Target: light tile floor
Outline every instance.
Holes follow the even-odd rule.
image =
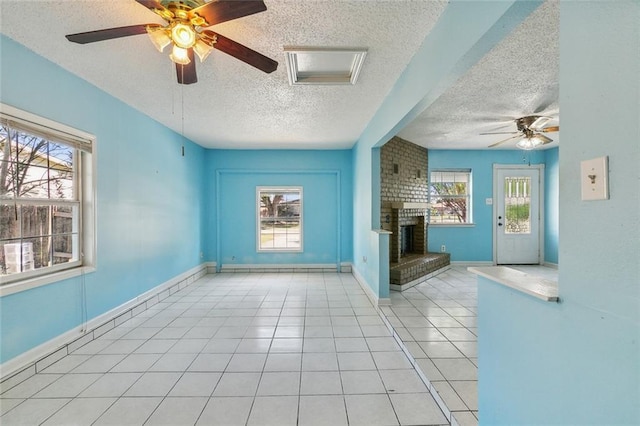
[[[391,305],[380,308],[423,374],[451,413],[453,423],[463,426],[474,426],[478,424],[477,362],[477,275],[468,272],[466,267],[454,266],[448,270],[422,283],[402,292],[391,292]],[[514,268],[530,274],[557,281],[557,270],[540,266],[511,266]]]
[[[23,382],[0,391],[1,425],[195,425],[435,425],[448,423],[422,380],[352,275],[332,273],[318,274],[210,274],[78,349]],[[467,332],[474,333],[475,317],[473,279],[453,269],[445,278],[433,278],[428,284],[401,295],[394,293],[389,315],[412,349],[428,374],[438,372],[433,379],[442,384],[442,392],[459,395],[460,404],[473,408],[475,371],[475,343]],[[461,285],[460,289],[451,289],[452,280]]]

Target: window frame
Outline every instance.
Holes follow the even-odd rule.
[[[473,219],[473,173],[471,168],[437,168],[429,171],[429,177],[428,188],[429,202],[431,206],[429,209],[429,226],[444,227],[470,227],[475,226]],[[432,211],[434,203],[433,199],[437,197],[442,198],[443,196],[433,194],[431,189],[433,180],[433,173],[453,173],[466,174],[467,178],[466,193],[462,195],[445,195],[444,198],[466,198],[466,222],[444,222],[440,221],[436,222],[432,221],[433,216]]]
[[[4,204],[35,205],[66,205],[78,208],[77,222],[78,232],[77,240],[78,260],[45,267],[33,270],[6,275],[0,275],[0,297],[19,292],[83,274],[95,271],[96,259],[96,211],[95,204],[96,184],[95,179],[96,161],[96,137],[91,134],[0,102],[0,119],[3,123],[20,131],[62,144],[73,149],[74,154],[73,181],[75,196],[73,200],[60,200],[53,198],[24,198],[20,199],[10,198],[0,201]]]
[[[303,236],[304,232],[303,211],[303,186],[256,186],[256,251],[259,253],[300,253],[304,251],[304,240]],[[261,225],[263,220],[260,214],[261,210],[261,192],[273,192],[294,193],[298,193],[300,198],[300,211],[298,219],[300,224],[300,242],[299,247],[295,248],[288,247],[282,248],[265,248],[261,247]]]

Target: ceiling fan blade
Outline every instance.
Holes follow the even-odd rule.
[[[551,142],[554,140],[545,136],[539,133],[535,133],[535,136],[540,139],[542,140],[542,144],[546,144]]]
[[[551,117],[543,116],[538,116],[529,126],[530,129],[534,130],[538,130],[551,120]]]
[[[139,24],[136,25],[98,30],[67,35],[65,36],[69,41],[81,44],[91,43],[106,40],[142,34],[147,34],[147,27],[161,27],[157,24]]]
[[[497,146],[503,144],[512,140],[515,140],[521,138],[522,136],[523,135],[519,134],[518,135],[510,137],[506,139],[499,141],[488,146],[489,148]]]
[[[211,37],[215,36],[217,40],[213,47],[238,59],[266,73],[270,73],[276,70],[279,63],[243,45],[223,36],[211,31],[203,31]]]
[[[518,134],[521,132],[515,131],[511,132],[491,132],[479,133],[479,135],[489,135],[506,134]]]
[[[549,133],[547,132],[558,132],[559,130],[559,126],[551,126],[541,129],[536,130],[539,132]]]
[[[164,18],[169,16],[173,17],[175,15],[169,10],[164,7],[159,0],[134,0],[138,3]]]
[[[197,82],[196,66],[194,53],[192,47],[187,50],[190,63],[186,65],[176,64],[177,80],[179,84],[192,84]]]
[[[197,14],[199,16],[203,18],[206,22],[203,26],[205,27],[246,16],[265,11],[267,8],[263,1],[225,0],[220,0],[216,1],[212,1],[194,9],[188,12],[190,18]]]

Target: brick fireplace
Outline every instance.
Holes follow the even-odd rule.
[[[403,255],[414,254],[427,254],[427,238],[426,203],[393,203],[391,210],[391,229],[392,234],[390,240],[390,263],[397,263]],[[403,234],[405,238],[410,234],[411,242],[411,247],[403,246]],[[419,204],[424,204],[424,208],[415,208]],[[410,226],[411,231],[402,229]],[[409,206],[414,208],[404,208],[405,206]]]
[[[411,143],[395,136],[381,148],[381,228],[391,232],[389,247],[390,269],[390,285],[392,290],[402,290],[412,286],[449,266],[450,257],[448,253],[428,253],[428,154],[427,149]]]

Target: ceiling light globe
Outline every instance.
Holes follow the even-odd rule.
[[[186,65],[190,63],[191,61],[189,58],[187,50],[174,45],[173,48],[170,58],[174,63],[182,65]]]
[[[543,141],[538,137],[534,135],[535,136],[523,138],[516,143],[517,147],[524,150],[532,150],[539,146],[543,144]]]
[[[535,148],[529,139],[520,139],[516,144],[516,145],[519,149],[526,150],[531,150]]]
[[[213,47],[202,40],[198,40],[194,46],[193,47],[194,50],[200,59],[201,63],[202,62],[206,59],[213,49]]]
[[[185,49],[191,48],[196,42],[196,33],[193,27],[189,25],[181,23],[178,23],[172,28],[171,33],[171,37],[174,43],[179,47]]]
[[[161,28],[147,27],[147,31],[150,38],[155,47],[162,53],[166,46],[170,45],[172,41],[167,30],[165,28]]]

